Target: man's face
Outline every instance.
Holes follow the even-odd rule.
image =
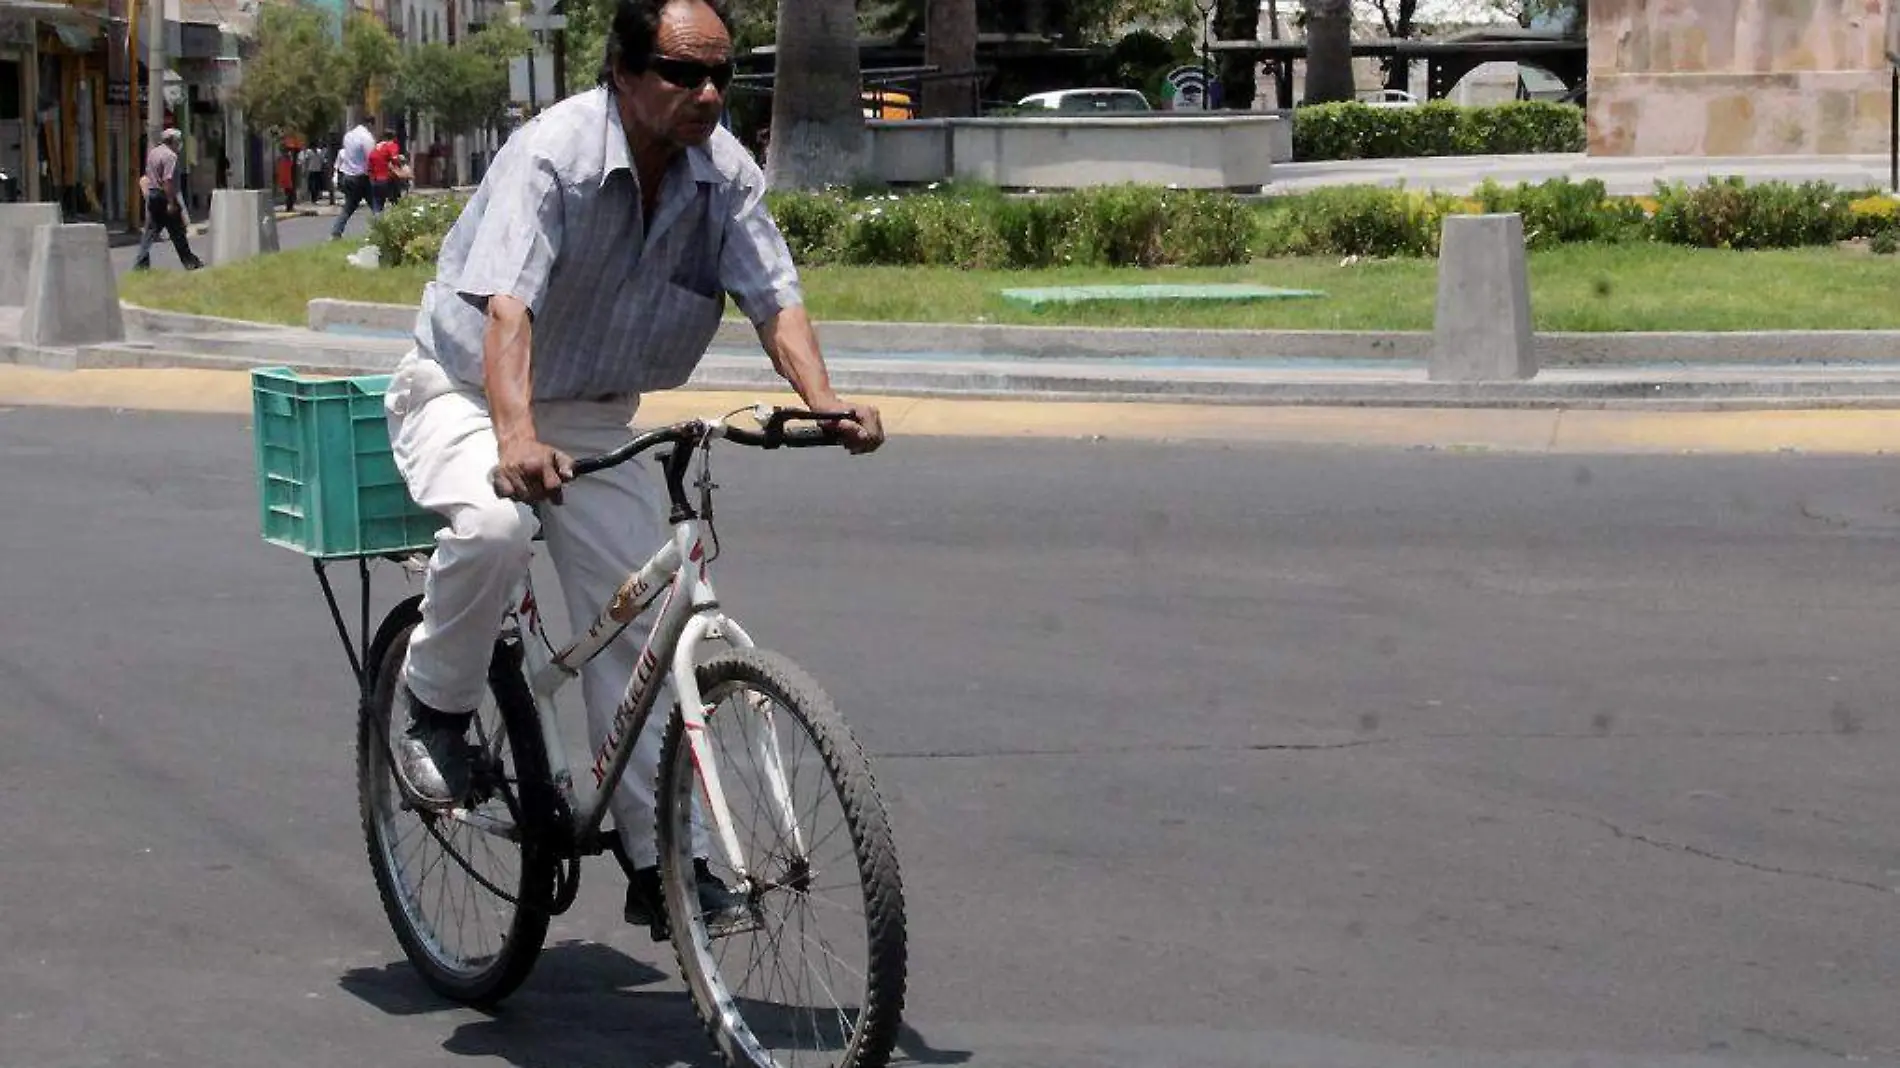
[[[711,8],[694,0],[676,0],[663,10],[653,57],[648,57],[646,72],[632,76],[616,68],[614,76],[621,103],[623,122],[650,138],[679,147],[704,144],[715,131],[723,109],[723,91],[730,80],[732,48],[728,33]]]

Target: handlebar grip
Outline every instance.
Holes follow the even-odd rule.
[[[834,426],[816,426],[786,430],[781,434],[783,447],[794,448],[833,446],[842,444],[843,438]]]
[[[728,440],[749,446],[767,449],[816,447],[841,445],[844,439],[837,429],[837,422],[853,420],[851,413],[819,413],[779,408],[766,420],[761,430],[754,431],[731,426],[723,427],[723,436]],[[821,421],[822,425],[787,429],[786,422],[812,420]]]

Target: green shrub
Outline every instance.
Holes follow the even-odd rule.
[[[1331,254],[1386,257],[1434,255],[1438,252],[1443,215],[1452,213],[1459,203],[1455,198],[1372,187],[1344,187],[1317,191],[1298,198],[1288,208],[1292,234],[1288,250],[1301,255]]]
[[[1227,266],[1249,262],[1255,253],[1258,236],[1258,217],[1243,201],[1233,196],[1210,192],[1177,192],[1166,197],[1167,226],[1161,236],[1161,251],[1164,262],[1180,266]]]
[[[1006,197],[995,189],[962,187],[901,195],[888,192],[853,201],[835,192],[773,195],[768,203],[796,259],[803,264],[910,265],[1028,269],[1070,265],[1157,266],[1167,264],[1210,266],[1245,262],[1253,255],[1256,233],[1254,213],[1238,198],[1222,193],[1188,192],[1129,185],[1041,196]]]
[[[1900,230],[1900,202],[1883,194],[1856,194],[1823,184],[1713,182],[1700,187],[1660,186],[1652,197],[1610,197],[1601,181],[1553,180],[1507,187],[1488,181],[1467,197],[1362,186],[1327,188],[1252,204],[1230,194],[1127,185],[1045,195],[1005,196],[993,188],[962,186],[854,199],[839,191],[773,195],[769,203],[798,261],[805,264],[928,265],[975,269],[1036,269],[1065,266],[1222,266],[1279,255],[1432,256],[1438,253],[1444,218],[1457,213],[1514,212],[1523,217],[1527,241],[1534,249],[1586,242],[1645,240],[1706,247],[1777,248],[1816,245]],[[424,259],[435,251],[427,237],[404,243],[405,254]]]
[[[444,239],[458,218],[467,199],[454,193],[435,196],[413,196],[404,199],[371,220],[367,238],[378,250],[380,265],[393,267],[409,263],[433,263],[438,256]]]
[[[1786,248],[1828,244],[1851,234],[1856,226],[1850,209],[1851,197],[1829,185],[1813,182],[1795,186],[1775,181],[1749,185],[1739,178],[1711,179],[1699,188],[1678,184],[1658,186],[1652,232],[1655,240],[1698,247],[1745,249]]]
[[[768,193],[767,207],[777,224],[797,262],[818,265],[839,261],[844,242],[844,232],[851,215],[849,204],[843,196],[829,191],[812,193]]]
[[[921,227],[916,209],[905,203],[905,198],[892,195],[887,199],[874,199],[855,202],[844,230],[841,248],[841,262],[851,265],[917,265],[925,262]]]
[[[1078,194],[1058,194],[1049,196],[1007,198],[992,209],[990,220],[997,238],[1003,266],[1012,269],[1033,269],[1073,262],[1076,236],[1082,200]]]
[[[1583,151],[1587,138],[1582,109],[1570,105],[1527,101],[1484,107],[1463,107],[1435,100],[1415,108],[1379,108],[1353,102],[1307,106],[1294,111],[1294,159],[1307,161],[1466,155],[1571,152]]]
[[[1871,238],[1882,232],[1893,228],[1900,219],[1900,200],[1886,191],[1858,191],[1849,196],[1847,238]]]
[[[1869,247],[1873,253],[1881,255],[1894,255],[1900,252],[1900,229],[1890,225],[1875,233],[1870,240]]]
[[[1620,210],[1608,199],[1605,185],[1596,178],[1577,183],[1561,177],[1535,185],[1523,184],[1508,190],[1487,179],[1474,196],[1486,213],[1513,212],[1521,214],[1529,248],[1545,248],[1563,244],[1604,240],[1620,240],[1636,231],[1642,221],[1642,209]]]
[[[1095,190],[1086,197],[1080,219],[1079,246],[1086,251],[1085,262],[1117,266],[1153,267],[1163,263],[1162,236],[1168,224],[1167,204],[1163,191],[1155,187],[1131,185]]]

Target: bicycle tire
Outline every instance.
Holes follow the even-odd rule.
[[[389,756],[395,693],[415,622],[400,625],[374,666],[374,687],[359,723],[357,750],[360,816],[370,863],[384,911],[406,956],[430,988],[450,1000],[474,1006],[492,1006],[514,991],[529,975],[544,943],[557,883],[559,859],[538,831],[544,825],[550,774],[539,727],[517,652],[498,640],[490,669],[490,696],[476,718],[484,737],[500,722],[507,733],[499,767],[485,778],[491,784],[486,805],[509,815],[521,832],[513,842],[405,806]],[[494,941],[478,937],[471,949],[451,949],[447,932],[423,914],[425,892],[439,904],[461,906],[461,919],[490,919],[496,931]],[[486,859],[500,860],[495,844],[519,851],[498,877],[477,875],[476,865]],[[431,858],[414,866],[403,863],[398,851],[408,841]],[[451,893],[447,883],[459,876],[468,885]],[[416,823],[407,835],[398,831],[398,823]],[[441,880],[434,891],[426,891],[431,876]]]
[[[801,848],[783,828],[764,827],[771,844],[746,846],[754,871],[743,884],[717,859],[709,866],[746,898],[743,921],[726,917],[711,928],[699,911],[694,856],[722,853],[716,845],[695,847],[694,809],[699,779],[681,715],[672,715],[666,729],[657,788],[658,841],[673,947],[697,1011],[719,1053],[735,1068],[801,1068],[809,1063],[839,1068],[884,1068],[898,1035],[906,987],[906,926],[901,878],[889,820],[864,753],[828,697],[804,671],[781,655],[755,650],[721,652],[696,669],[708,712],[706,730],[738,833],[743,837],[762,829],[741,812],[759,794],[744,784],[746,771],[718,736],[737,730],[750,746],[771,729],[787,795],[801,825],[829,796],[840,807],[839,827],[806,828]],[[763,943],[775,954],[786,945],[788,932],[794,945],[817,943],[824,969],[816,984],[832,1003],[815,1009],[774,1000],[807,977],[777,966],[760,994],[733,987],[756,977],[758,961],[743,970],[725,967],[726,949],[740,939]],[[739,691],[765,698],[789,715],[765,717],[751,704],[727,703]],[[853,930],[860,922],[843,914],[855,899],[863,908],[861,965],[844,959],[859,956]],[[795,732],[809,743],[811,761],[786,751],[782,734]],[[861,967],[857,982],[835,982],[834,959],[847,980]],[[852,942],[841,954],[832,941],[833,933]],[[847,847],[850,855],[828,863],[828,852]],[[816,789],[808,800],[799,787]],[[826,882],[840,883],[834,896]]]

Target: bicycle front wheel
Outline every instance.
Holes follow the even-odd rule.
[[[883,1068],[897,1037],[906,980],[905,916],[901,881],[887,815],[862,750],[824,693],[800,668],[776,654],[741,649],[720,654],[697,669],[707,721],[699,757],[715,764],[741,856],[727,857],[719,834],[704,820],[701,779],[682,716],[672,716],[665,736],[658,791],[659,847],[674,948],[698,1012],[720,1052],[734,1068]],[[743,903],[712,916],[701,914],[696,859]]]
[[[513,991],[529,974],[543,945],[556,888],[558,858],[533,834],[543,816],[528,809],[543,802],[535,786],[549,782],[547,762],[528,689],[520,674],[518,653],[498,642],[490,672],[490,694],[471,724],[471,736],[487,753],[471,773],[470,793],[455,813],[439,814],[409,804],[396,780],[389,740],[406,726],[395,717],[397,691],[413,624],[401,631],[378,663],[371,702],[359,724],[358,761],[361,818],[376,886],[399,943],[426,983],[441,995],[466,1004],[491,1005]]]

